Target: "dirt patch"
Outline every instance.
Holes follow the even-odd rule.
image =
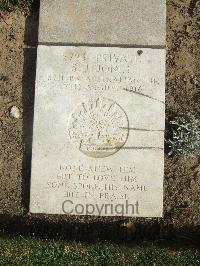
[[[31,147],[34,92],[34,86],[38,17],[38,10],[34,10],[31,16],[27,17],[21,12],[17,10],[11,13],[12,24],[8,25],[4,21],[0,20],[0,40],[1,50],[0,55],[1,59],[0,70],[0,181],[0,213],[4,214],[4,224],[6,215],[24,215],[28,212],[29,194]],[[199,52],[200,22],[200,1],[189,1],[167,0],[167,77],[166,100],[166,111],[167,119],[179,112],[191,111],[200,112],[200,57]],[[136,222],[139,232],[144,233],[146,226],[150,228],[152,234],[160,232],[164,235],[169,235],[172,229],[183,229],[198,232],[200,224],[200,158],[196,157],[187,159],[166,156],[165,160],[164,203],[165,210],[163,219],[127,219]],[[120,224],[123,219],[115,218],[94,218],[66,217],[44,216],[40,219],[57,223],[59,229],[61,220],[84,223],[113,222],[107,227],[110,231],[115,223]],[[9,110],[13,105],[18,107],[21,112],[21,119],[14,119],[9,116]],[[26,221],[30,221],[29,215]]]
[[[166,110],[167,120],[172,115],[181,112],[191,111],[200,112],[200,57],[199,48],[200,26],[200,1],[185,1],[169,0],[167,3],[167,74],[166,101]],[[165,161],[165,193],[164,197],[165,215],[164,223],[169,223],[176,227],[200,225],[200,199],[199,195],[200,189],[200,161],[198,157],[188,159],[178,158],[170,158],[166,156]]]
[[[0,172],[1,176],[0,183],[1,190],[0,195],[0,208],[2,213],[22,213],[21,196],[21,185],[22,181],[21,176],[21,171],[23,155],[23,147],[22,138],[23,132],[22,119],[16,119],[10,118],[9,113],[10,108],[14,105],[19,107],[19,108],[23,115],[22,94],[22,81],[23,73],[24,53],[23,54],[24,43],[25,17],[18,11],[11,13],[12,21],[13,19],[12,25],[8,25],[3,21],[1,19],[0,26],[1,63],[0,66],[0,92],[1,90],[0,99],[0,135],[1,133],[0,142],[1,149],[0,152],[0,166],[1,164]]]

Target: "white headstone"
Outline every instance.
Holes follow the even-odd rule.
[[[30,211],[34,213],[89,215],[114,216],[118,215],[144,217],[162,217],[163,199],[164,145],[165,107],[165,49],[100,47],[68,46],[38,46],[38,52],[34,120]]]

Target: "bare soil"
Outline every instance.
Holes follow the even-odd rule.
[[[58,229],[61,233],[63,226],[74,231],[75,236],[85,230],[86,238],[89,237],[88,229],[92,238],[117,238],[126,231],[126,236],[131,237],[144,234],[146,229],[147,237],[168,238],[178,237],[191,240],[200,235],[200,158],[196,156],[192,158],[170,157],[166,154],[165,159],[164,198],[164,217],[160,219],[146,219],[98,218],[62,217],[46,215],[33,217],[28,213],[32,135],[35,72],[38,19],[38,6],[28,16],[18,9],[10,13],[13,22],[8,25],[1,18],[0,23],[0,115],[0,216],[0,227],[14,232],[19,225],[19,232],[24,225],[25,231],[31,226],[32,230],[37,231],[40,226],[44,230],[53,226],[53,232]],[[166,125],[168,133],[168,120],[180,112],[192,111],[200,112],[200,49],[199,45],[200,29],[200,0],[167,0],[167,52]],[[12,106],[17,106],[21,112],[21,119],[10,118],[9,111]]]

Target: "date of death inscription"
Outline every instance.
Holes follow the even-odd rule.
[[[112,91],[119,91],[123,90],[141,93],[145,92],[149,94],[160,87],[161,83],[159,76],[153,73],[153,68],[150,68],[152,72],[151,75],[146,75],[140,65],[140,61],[138,61],[136,55],[130,56],[124,54],[118,55],[114,53],[88,55],[82,51],[73,52],[73,50],[63,54],[62,59],[64,66],[58,70],[50,69],[45,73],[40,75],[38,79],[41,82],[46,82],[50,84],[59,86],[60,90],[68,90],[76,92],[83,91],[91,92],[92,91],[101,92]],[[146,90],[148,87],[148,93]]]

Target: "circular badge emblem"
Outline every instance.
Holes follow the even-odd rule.
[[[115,153],[121,149],[125,143],[128,137],[128,119],[126,114],[124,110],[115,102],[109,99],[105,98],[99,98],[83,102],[76,107],[71,116],[69,122],[69,126],[68,130],[69,136],[71,140],[79,150],[88,156],[96,158],[100,158],[109,156]]]

